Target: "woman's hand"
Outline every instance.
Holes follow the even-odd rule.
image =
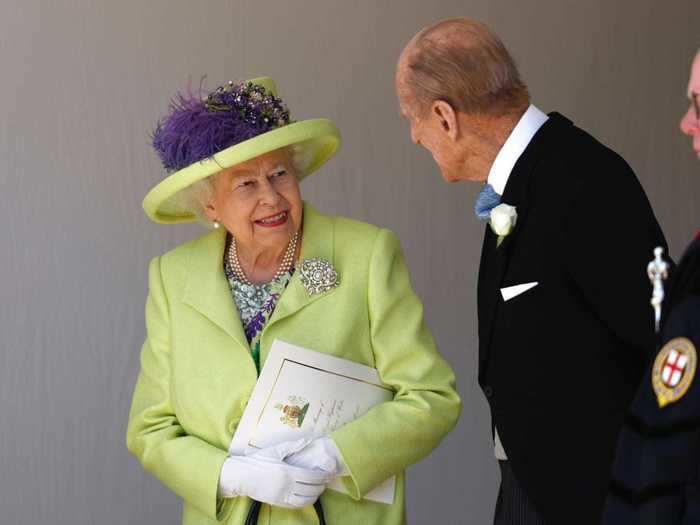
[[[287,464],[268,453],[267,449],[248,456],[233,456],[228,458],[223,465],[219,482],[219,496],[229,498],[244,495],[261,502],[276,506],[291,508],[301,508],[313,504],[325,489],[327,484],[333,477],[324,471],[301,468]]]
[[[289,464],[307,469],[324,471],[335,477],[349,475],[349,474],[339,450],[331,438],[324,436],[311,441],[305,446],[297,451],[285,456],[284,461]]]

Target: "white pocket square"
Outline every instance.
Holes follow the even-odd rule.
[[[538,285],[538,282],[531,282],[502,288],[500,289],[504,302],[509,300],[533,288]]]

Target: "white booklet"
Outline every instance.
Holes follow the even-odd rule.
[[[359,417],[378,404],[392,400],[394,396],[393,390],[382,383],[376,369],[344,359],[275,340],[251,396],[229,448],[230,454],[241,455],[285,441],[327,435],[347,423]],[[393,504],[396,480],[393,476],[363,496],[367,499],[388,504]],[[329,488],[348,493],[340,479],[336,478],[329,484]]]

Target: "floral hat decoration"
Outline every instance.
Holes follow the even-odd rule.
[[[287,146],[303,149],[302,155],[307,160],[304,171],[297,174],[299,181],[314,172],[335,154],[340,144],[340,134],[334,123],[327,119],[313,119],[296,122],[291,120],[288,108],[278,96],[275,82],[267,76],[237,83],[230,82],[217,88],[205,97],[178,94],[171,103],[169,114],[158,123],[153,134],[153,145],[169,175],[148,192],[143,201],[143,208],[150,219],[158,223],[176,223],[193,221],[197,218],[178,198],[183,190],[195,183],[224,169]]]

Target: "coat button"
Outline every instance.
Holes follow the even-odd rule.
[[[483,390],[486,397],[491,398],[493,395],[493,390],[491,386],[487,385],[488,386],[485,386]]]

